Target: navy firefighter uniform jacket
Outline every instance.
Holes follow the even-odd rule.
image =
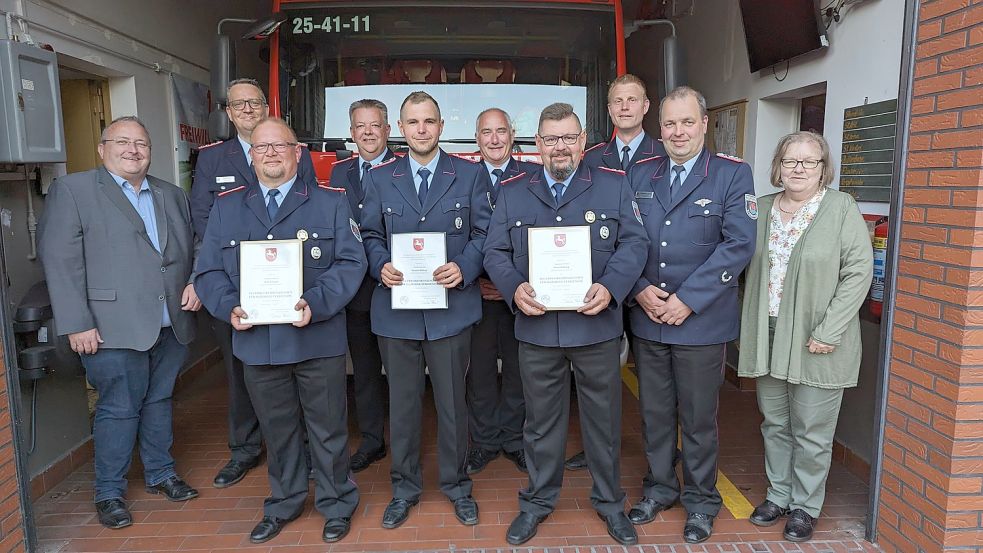
[[[636,175],[634,197],[640,208],[650,242],[647,261],[642,275],[632,289],[629,301],[632,330],[637,337],[667,344],[706,345],[723,343],[737,338],[739,334],[738,278],[749,262],[755,247],[757,208],[752,172],[749,165],[738,159],[710,154],[705,148],[678,191],[670,199],[671,159],[665,157],[638,165],[643,174]],[[633,298],[650,285],[674,294],[694,311],[680,326],[653,323]]]
[[[447,261],[458,264],[463,276],[463,283],[448,291],[448,309],[413,310],[391,309],[391,290],[382,284],[377,287],[372,298],[371,310],[372,332],[380,336],[411,340],[434,340],[457,335],[481,319],[481,293],[475,282],[482,272],[482,250],[491,213],[487,193],[491,186],[488,172],[479,164],[450,155],[440,150],[436,171],[432,175],[424,205],[420,204],[408,157],[399,157],[371,168],[368,174],[362,221],[370,277],[380,281],[382,267],[390,261],[390,238],[393,233],[445,232]]]
[[[485,247],[485,269],[516,316],[515,331],[518,340],[545,347],[574,347],[594,344],[620,337],[623,332],[622,303],[638,279],[646,260],[649,245],[640,217],[634,206],[630,188],[623,171],[589,167],[581,162],[557,205],[542,168],[505,182],[499,194]],[[607,309],[592,317],[573,311],[549,311],[543,315],[531,317],[519,311],[514,302],[515,290],[528,278],[527,228],[532,227],[590,226],[592,272],[593,282],[603,284],[613,297]]]
[[[366,270],[366,261],[357,225],[354,221],[343,190],[316,184],[313,178],[301,179],[299,175],[277,210],[274,220],[270,222],[261,190],[256,182],[229,190],[216,198],[199,255],[195,288],[205,308],[217,318],[228,322],[233,309],[239,305],[239,243],[248,240],[275,240],[303,238],[303,297],[311,308],[312,320],[300,329],[289,324],[257,325],[246,331],[233,331],[233,354],[247,365],[272,365],[296,363],[312,359],[343,355],[347,352],[345,308],[358,289]]]

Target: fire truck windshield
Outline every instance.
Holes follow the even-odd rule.
[[[532,143],[541,109],[554,101],[572,103],[587,130],[589,143],[609,138],[611,130],[606,111],[606,86],[616,75],[616,43],[614,11],[606,5],[519,2],[491,5],[464,2],[430,3],[417,7],[400,1],[389,8],[381,5],[285,9],[288,18],[279,31],[279,76],[282,113],[303,140],[345,140],[349,137],[348,105],[362,98],[376,98],[388,104],[393,142],[402,142],[396,123],[400,103],[410,91],[425,90],[437,99],[445,125],[441,142],[462,144],[461,149],[473,149],[476,115],[487,107],[503,107],[515,121],[518,143]]]

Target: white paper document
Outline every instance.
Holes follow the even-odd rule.
[[[590,226],[570,226],[566,227],[528,227],[529,281],[536,294],[535,299],[549,310],[575,310],[584,305],[584,299],[592,284],[591,245]]]
[[[433,272],[439,267],[447,263],[445,234],[438,232],[420,232],[416,233],[395,233],[391,235],[390,244],[391,261],[394,267],[404,275],[402,285],[391,287],[391,308],[396,309],[444,309],[448,308],[447,289],[434,280]]]
[[[294,323],[301,320],[302,312],[294,309],[303,292],[303,244],[301,240],[247,241],[240,242],[240,305],[249,317],[242,322],[254,325]]]

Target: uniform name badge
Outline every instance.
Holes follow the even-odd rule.
[[[240,271],[239,291],[241,307],[249,317],[242,322],[255,325],[295,323],[301,320],[303,313],[294,309],[303,292],[303,243],[300,239],[288,240],[244,241],[239,243]]]
[[[565,227],[528,227],[529,281],[536,294],[535,299],[549,310],[576,310],[584,305],[584,299],[593,282],[591,256],[591,239],[589,226],[569,226]]]
[[[414,232],[409,233],[395,233],[391,235],[390,245],[391,261],[394,267],[403,274],[403,283],[391,288],[391,309],[446,309],[448,305],[447,289],[435,281],[433,275],[437,268],[447,263],[445,234],[441,232]]]

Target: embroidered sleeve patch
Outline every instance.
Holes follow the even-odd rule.
[[[358,224],[353,219],[349,219],[350,224],[350,228],[353,234],[357,240],[361,243],[362,241]]]
[[[744,198],[745,202],[745,206],[746,212],[749,218],[753,220],[757,220],[758,216],[758,210],[756,196],[752,194],[745,194]]]
[[[639,207],[637,203],[633,199],[632,204],[633,212],[635,217],[638,221],[640,224],[644,224],[641,216]]]

